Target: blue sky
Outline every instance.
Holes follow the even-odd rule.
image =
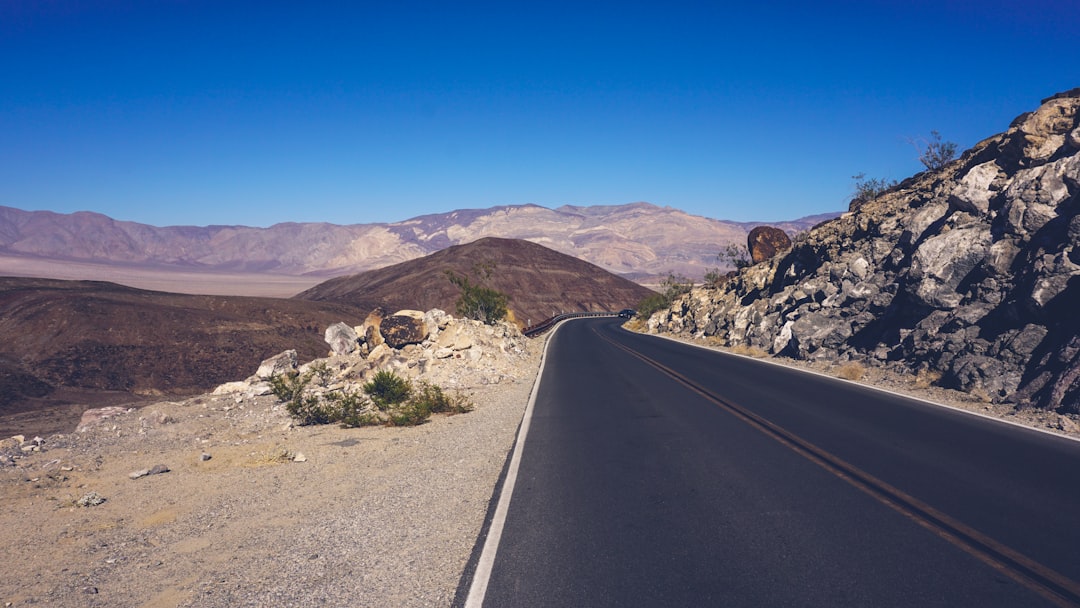
[[[1054,93],[1080,86],[1080,4],[1071,0],[984,1],[560,3],[300,2],[0,0],[0,205],[65,212],[87,210],[154,225],[238,224],[264,226],[283,221],[376,222],[465,208],[531,203],[550,207],[646,201],[720,219],[771,221],[845,209],[855,173],[898,180],[921,170],[909,139],[937,130],[963,149],[1006,128],[1012,119]]]

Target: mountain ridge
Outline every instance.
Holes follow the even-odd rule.
[[[639,202],[624,205],[544,207],[532,204],[453,210],[389,223],[347,224],[283,222],[264,228],[239,225],[175,226],[159,227],[111,218],[88,210],[65,215],[50,211],[27,211],[0,205],[0,254],[38,260],[133,265],[164,270],[199,270],[209,272],[244,272],[298,276],[328,277],[353,274],[415,259],[447,247],[489,236],[530,240],[597,265],[617,274],[634,277],[654,277],[673,272],[699,278],[711,267],[723,265],[715,256],[728,244],[742,242],[746,233],[761,222],[733,222],[689,214],[677,209]],[[819,221],[837,214],[826,214],[771,224],[793,233],[806,230]]]

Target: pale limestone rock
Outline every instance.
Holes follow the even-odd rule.
[[[259,379],[268,379],[276,375],[286,374],[296,370],[298,365],[298,356],[296,351],[290,349],[262,362],[255,374]]]
[[[998,175],[999,169],[995,161],[989,161],[972,168],[959,182],[953,189],[949,197],[949,204],[957,209],[980,215],[986,215],[989,209],[989,201],[993,194],[990,189],[990,185]]]
[[[359,336],[354,328],[342,322],[338,322],[330,326],[325,330],[324,339],[330,346],[333,355],[347,355],[352,353],[357,350],[359,343]]]

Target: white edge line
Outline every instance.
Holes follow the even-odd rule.
[[[568,320],[563,320],[552,329],[546,338],[540,365],[513,449],[513,453],[483,548],[480,555],[464,606],[466,608],[482,608],[497,551],[515,485],[524,446],[529,428],[538,390],[543,374],[551,339],[560,326]]]
[[[1079,438],[1024,424],[966,409],[937,402],[921,397],[910,395],[874,385],[848,380],[817,371],[789,365],[773,360],[734,353],[722,350],[718,348],[697,344],[669,335],[634,332],[640,335],[652,336],[672,341],[681,344],[711,352],[717,352],[727,355],[749,359],[795,371],[802,373],[815,375],[879,392],[920,402],[929,405],[1005,424],[1055,437],[1072,441],[1080,442]]]

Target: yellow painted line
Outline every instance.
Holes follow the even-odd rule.
[[[672,378],[749,425],[920,525],[1006,576],[1058,606],[1064,608],[1080,606],[1080,584],[995,540],[788,431],[768,420],[712,393],[680,373],[645,355],[596,332],[598,336]]]

